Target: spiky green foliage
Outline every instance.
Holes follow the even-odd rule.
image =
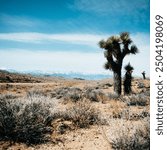
[[[127,72],[128,71],[134,70],[134,69],[129,62],[124,68]]]
[[[135,54],[139,52],[137,47],[133,43],[133,42],[130,37],[128,32],[123,32],[118,36],[113,36],[109,37],[105,42],[105,40],[101,40],[99,43],[100,48],[106,49],[105,50],[104,54],[106,58],[108,63],[106,63],[104,68],[106,69],[110,69],[114,71],[117,67],[118,69],[119,62],[123,62],[122,61],[126,55],[131,54]],[[109,65],[110,63],[110,67],[108,67]]]
[[[132,42],[132,41],[129,36],[129,33],[128,32],[124,32],[120,34],[120,38],[122,41],[122,43],[127,44],[131,44]]]
[[[106,70],[110,69],[110,66],[108,62],[107,61],[104,65],[104,67]]]
[[[99,43],[100,48],[105,48],[105,41],[103,40],[102,39]]]
[[[131,54],[135,54],[138,53],[138,47],[137,49],[136,45],[132,45],[131,48],[130,52]]]

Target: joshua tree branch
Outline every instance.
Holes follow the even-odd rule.
[[[122,58],[123,60],[125,56],[130,53],[130,50],[124,50],[122,53]]]
[[[130,53],[130,48],[129,50],[128,44],[123,44],[122,59],[124,59],[125,56]]]
[[[106,57],[108,62],[109,62],[112,67],[112,70],[115,71],[118,66],[118,64],[113,60],[113,56],[112,55],[107,57]]]

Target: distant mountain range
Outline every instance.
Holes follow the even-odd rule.
[[[44,77],[60,77],[72,79],[76,79],[83,80],[81,79],[90,80],[98,80],[107,78],[111,78],[112,76],[112,72],[111,75],[103,74],[92,74],[78,73],[74,72],[64,73],[58,73],[50,72],[52,73],[40,71],[39,70],[35,71],[22,71],[10,70],[12,69],[6,71],[8,71],[14,73],[31,74],[29,75]]]

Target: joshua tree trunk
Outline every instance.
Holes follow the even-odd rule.
[[[114,72],[114,91],[119,95],[121,95],[121,69],[116,72]]]

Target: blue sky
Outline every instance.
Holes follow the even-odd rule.
[[[149,4],[149,0],[69,0],[0,0],[0,68],[5,69],[12,69],[20,71],[33,70],[38,70],[54,72],[70,72],[95,73],[110,73],[109,71],[105,71],[102,67],[105,61],[103,54],[103,50],[100,49],[97,44],[99,40],[104,39],[112,35],[118,34],[121,32],[126,31],[130,32],[135,44],[137,45],[141,52],[135,56],[130,56],[126,57],[124,64],[130,61],[134,66],[135,70],[134,73],[138,74],[144,70],[149,73],[149,29],[150,23]]]

